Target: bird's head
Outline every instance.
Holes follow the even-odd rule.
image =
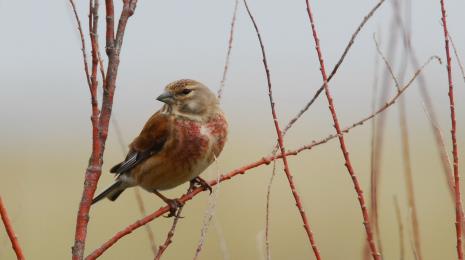
[[[206,86],[201,83],[194,80],[186,79],[182,79],[168,84],[165,88],[165,92],[156,98],[165,104],[165,110],[175,114],[182,115],[194,119],[206,120],[215,112],[217,111],[219,102],[215,94],[210,91]]]

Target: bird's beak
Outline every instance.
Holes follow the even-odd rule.
[[[158,99],[157,100],[167,104],[172,104],[174,101],[174,97],[171,93],[167,92],[165,92],[156,98]]]

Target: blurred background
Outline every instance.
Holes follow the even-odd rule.
[[[28,259],[62,259],[70,257],[74,236],[76,215],[83,188],[83,179],[91,149],[90,98],[84,75],[80,42],[75,21],[68,1],[0,1],[0,158],[0,192],[8,209],[21,244]],[[127,144],[137,135],[148,117],[162,106],[155,99],[167,83],[180,78],[197,79],[217,91],[222,75],[234,1],[175,1],[139,1],[135,14],[128,23],[122,50],[113,113],[120,126],[123,138]],[[363,29],[340,69],[330,84],[341,125],[346,126],[372,113],[373,95],[379,107],[381,87],[389,88],[388,97],[394,95],[394,85],[377,53],[372,37],[375,32],[383,52],[388,54],[397,75],[401,72],[402,61],[409,60],[404,79],[410,79],[416,69],[405,53],[402,35],[396,26],[395,12],[406,18],[411,11],[411,44],[421,64],[434,54],[446,59],[439,1],[398,1],[402,11],[394,11],[394,0],[387,0]],[[290,158],[290,166],[323,259],[362,259],[365,235],[360,208],[337,141],[333,141]],[[239,2],[230,67],[222,102],[230,124],[229,140],[219,159],[220,172],[225,173],[270,154],[276,139],[267,93],[267,86],[257,38],[243,3]],[[280,1],[250,0],[249,4],[260,28],[268,57],[279,120],[283,127],[314,94],[322,82],[304,1]],[[455,213],[428,119],[424,111],[418,86],[415,82],[405,94],[414,186],[424,259],[452,259],[456,258],[455,239]],[[215,212],[200,259],[264,259],[264,239],[266,191],[272,168],[265,165],[221,184]],[[405,259],[413,259],[410,209],[407,204],[398,108],[397,103],[387,111],[382,152],[379,195],[380,230],[384,259],[400,259],[399,233],[393,201],[395,195],[399,201],[404,229]],[[270,237],[272,259],[312,259],[313,255],[280,162],[272,189]],[[327,69],[332,69],[359,23],[377,1],[328,1],[311,1]],[[116,202],[103,201],[92,208],[86,251],[91,252],[115,233],[141,217],[133,193],[129,190]],[[172,244],[165,253],[165,259],[188,259],[194,256],[209,198],[208,193],[203,193],[185,206]],[[286,149],[293,149],[334,133],[326,98],[322,95],[285,138]],[[446,66],[433,62],[423,72],[445,140],[447,152],[451,151],[450,120]],[[368,201],[370,187],[371,143],[372,129],[370,121],[345,135],[352,160]],[[101,259],[153,259],[144,227],[118,241]],[[465,83],[453,57],[460,165],[460,172],[465,174]],[[460,55],[465,59],[464,1],[446,0],[449,30]],[[111,125],[104,158],[104,166],[97,192],[109,185],[114,177],[107,170],[125,157]],[[163,241],[173,220],[160,218],[150,223],[158,244]],[[0,259],[15,259],[8,238],[0,227]],[[164,204],[152,194],[141,191],[146,208],[151,213]],[[77,1],[78,11],[86,31],[88,7],[87,1]],[[104,61],[104,6],[101,2],[100,39]],[[188,186],[184,185],[165,193],[170,197],[179,197]],[[216,178],[216,169],[213,165],[202,176],[207,179]]]

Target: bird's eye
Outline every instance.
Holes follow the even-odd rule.
[[[183,89],[183,91],[181,93],[184,95],[190,94],[189,93],[193,90],[189,89]]]

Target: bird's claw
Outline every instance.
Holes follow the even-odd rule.
[[[202,188],[204,190],[208,190],[211,195],[212,193],[212,189],[211,185],[210,185],[203,179],[199,177],[196,177],[190,181],[190,185],[189,190],[193,190],[198,187],[197,186]]]
[[[183,218],[177,214],[178,211],[183,205],[184,204],[177,199],[167,199],[169,200],[165,201],[169,207],[169,214],[165,217],[168,218],[175,216],[179,218]]]

